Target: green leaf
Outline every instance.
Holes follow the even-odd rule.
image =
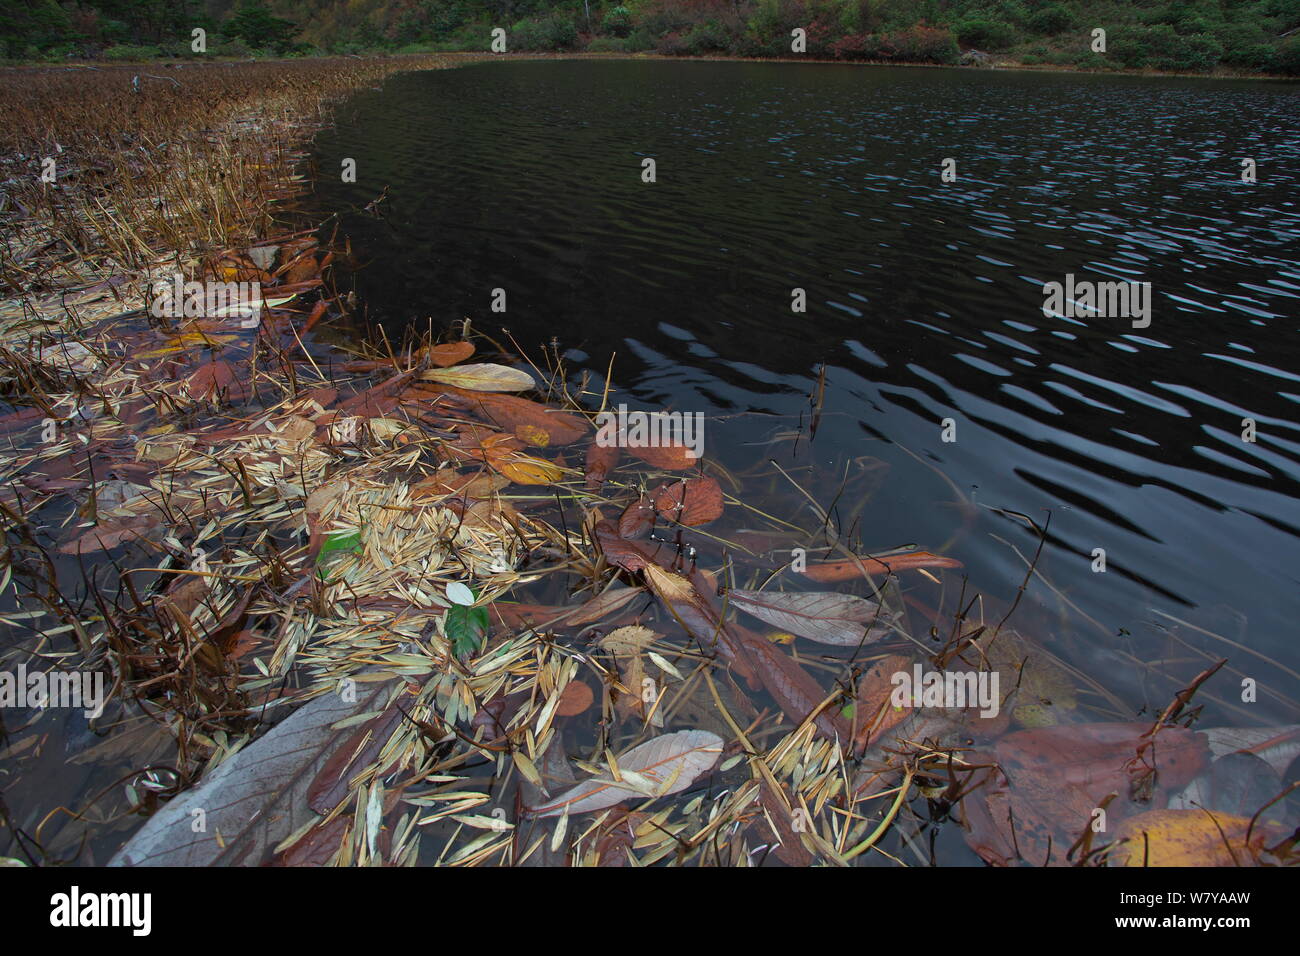
[[[318,575],[325,581],[324,566],[350,553],[359,553],[363,550],[360,532],[353,532],[348,534],[340,533],[330,534],[323,542],[317,557]]]
[[[444,625],[446,635],[453,643],[453,650],[457,657],[465,657],[480,649],[489,631],[490,621],[487,609],[483,607],[473,607],[455,603],[446,613]],[[476,601],[479,595],[477,589],[470,588]]]

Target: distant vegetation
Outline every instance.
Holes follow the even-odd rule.
[[[228,56],[486,51],[493,27],[505,28],[511,51],[653,52],[670,55],[791,56],[792,29],[806,30],[806,56],[842,60],[954,63],[972,49],[1009,62],[1088,69],[1146,69],[1203,72],[1219,70],[1300,75],[1300,0],[713,0],[238,0],[0,0],[0,56],[17,59],[192,57],[191,30],[201,26],[208,34],[207,55]],[[1092,30],[1106,29],[1106,51],[1093,51]]]

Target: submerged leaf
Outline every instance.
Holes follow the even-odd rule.
[[[1257,824],[1253,827],[1249,817],[1195,810],[1165,810],[1148,811],[1123,822],[1116,832],[1107,859],[1110,866],[1144,867],[1189,866],[1257,866],[1265,844],[1278,835],[1273,829]]]
[[[254,864],[261,861],[284,838],[297,831],[315,816],[307,802],[308,790],[339,744],[353,735],[356,728],[333,730],[333,724],[381,705],[391,689],[391,683],[360,684],[355,701],[350,702],[333,693],[315,699],[272,728],[267,734],[225,760],[196,787],[167,803],[109,860],[109,866],[190,866]],[[196,810],[203,812],[204,831],[195,833]]]

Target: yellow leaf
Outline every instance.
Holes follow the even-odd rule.
[[[490,455],[488,460],[491,466],[517,484],[535,485],[548,484],[561,480],[563,472],[551,462],[542,459],[520,454],[503,456]]]
[[[1248,818],[1198,809],[1186,810],[1163,809],[1146,812],[1125,821],[1118,827],[1107,860],[1111,866],[1220,866],[1224,867],[1257,865],[1262,848],[1276,833],[1259,821],[1250,832],[1249,846],[1245,838],[1252,822]]]
[[[526,444],[537,447],[547,447],[550,442],[550,435],[546,430],[540,427],[528,424],[520,424],[515,427],[515,435]]]

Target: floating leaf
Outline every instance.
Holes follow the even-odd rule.
[[[851,646],[878,641],[890,635],[893,616],[881,608],[879,604],[856,596],[831,592],[774,592],[733,589],[728,592],[728,601],[739,609],[775,626],[820,643],[842,646]]]
[[[564,472],[550,461],[516,452],[509,449],[499,450],[495,447],[486,449],[486,460],[490,466],[515,483],[529,485],[551,484],[562,479]]]
[[[490,619],[487,607],[473,607],[458,603],[448,609],[445,616],[444,628],[447,638],[452,642],[453,650],[457,657],[466,657],[481,649],[490,627]],[[470,589],[473,600],[477,602],[478,594],[475,589]]]
[[[695,467],[700,461],[685,445],[675,444],[668,444],[659,446],[627,447],[628,453],[656,468],[672,471],[686,470]]]
[[[202,400],[212,397],[218,397],[236,390],[242,398],[243,390],[234,367],[228,361],[213,361],[203,364],[186,379],[186,392],[193,400]]]
[[[724,507],[722,490],[716,481],[708,476],[682,480],[662,486],[651,493],[655,509],[662,515],[685,526],[696,526],[710,522],[721,516]]]
[[[962,568],[961,562],[949,557],[937,555],[924,551],[919,551],[877,558],[861,557],[861,565],[869,575],[886,575],[905,570],[924,568]],[[823,583],[828,583],[849,580],[862,576],[862,571],[857,560],[838,561],[809,564],[802,573],[813,580]]]
[[[536,387],[531,374],[506,366],[488,363],[429,370],[419,375],[422,380],[433,381],[475,391],[495,392],[504,391],[522,391]]]
[[[432,346],[427,353],[431,363],[440,367],[446,367],[454,365],[468,358],[474,354],[475,348],[471,342],[455,342]]]
[[[538,817],[585,813],[604,809],[628,799],[644,800],[652,796],[670,795],[684,790],[714,765],[722,751],[724,741],[714,733],[701,730],[687,730],[660,736],[635,747],[616,760],[620,774],[627,773],[628,779],[621,785],[612,779],[595,778],[581,783],[540,807],[530,808],[529,812]],[[625,785],[636,780],[637,775],[648,782],[650,792]]]

